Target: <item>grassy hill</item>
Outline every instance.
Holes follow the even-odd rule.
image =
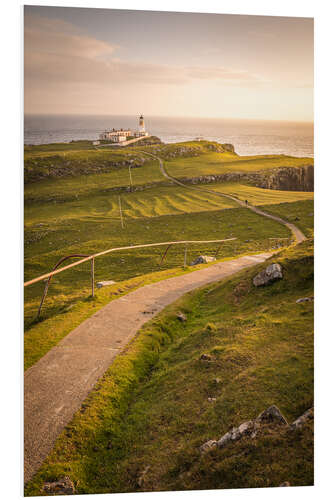
[[[292,486],[313,484],[313,427],[311,423],[298,431],[291,432],[273,428],[253,439],[249,437],[206,455],[200,454],[199,448],[206,440],[219,438],[232,427],[253,418],[273,403],[277,405],[291,423],[313,404],[313,302],[295,303],[298,298],[313,295],[313,248],[311,240],[274,256],[273,261],[282,264],[284,278],[268,287],[255,289],[251,280],[267,263],[239,273],[232,278],[192,292],[170,306],[145,326],[126,350],[118,357],[58,440],[54,450],[26,489],[26,495],[40,495],[43,482],[67,475],[73,480],[78,493],[95,493],[278,486],[287,480]],[[187,315],[187,321],[181,323],[176,316],[179,310]],[[212,362],[205,362],[200,359],[203,353],[211,356]]]
[[[45,156],[59,154],[59,164],[66,163],[67,154],[80,165],[80,161],[88,154],[92,165],[108,158],[115,162],[119,155],[126,165],[110,166],[109,171],[77,175],[81,167],[70,177],[50,177],[34,182],[28,182],[25,187],[25,281],[50,270],[61,257],[74,253],[90,254],[115,246],[185,239],[213,239],[237,237],[235,242],[225,244],[219,255],[224,258],[268,249],[276,243],[269,238],[288,238],[289,232],[284,226],[240,208],[234,201],[197,190],[184,189],[169,182],[162,175],[157,162],[140,153],[140,148],[117,151],[98,151],[89,149],[89,143],[83,142],[64,145],[47,145],[26,147],[27,158],[37,158],[40,162]],[[162,252],[158,249],[148,249],[136,253],[129,251],[96,260],[96,280],[114,279],[118,282],[159,270],[159,264]],[[42,319],[61,314],[68,307],[86,298],[90,292],[89,263],[57,276],[53,279],[43,311]],[[244,185],[226,183],[210,185],[210,189],[230,192],[255,204],[270,204],[266,208],[276,210],[271,204],[303,200],[305,212],[299,213],[300,225],[306,217],[305,226],[311,225],[311,218],[305,214],[311,212],[311,193],[271,191]],[[153,151],[157,154],[184,155],[185,160],[208,162],[212,154],[240,158],[222,145],[201,141],[196,143],[144,146],[141,150]],[[26,329],[33,327],[44,284],[40,283],[25,289],[25,319]],[[183,248],[179,247],[170,250],[160,270],[176,268],[183,262]],[[216,245],[202,246],[188,248],[188,262],[201,253],[214,255]],[[120,227],[119,196],[121,203],[125,228]],[[128,191],[130,182],[129,165],[135,191]],[[139,166],[134,167],[129,158],[137,159]]]

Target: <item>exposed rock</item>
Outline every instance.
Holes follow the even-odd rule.
[[[280,487],[290,487],[291,486],[289,482],[287,481],[285,482],[283,482],[283,483],[278,486]]]
[[[103,281],[97,282],[96,286],[98,287],[96,288],[101,288],[103,287],[112,285],[116,283],[116,282],[112,280],[107,280],[109,281]]]
[[[190,265],[192,266],[200,264],[206,264],[214,261],[217,259],[214,257],[201,255],[195,259]]]
[[[65,478],[61,478],[57,481],[53,482],[45,482],[43,487],[43,491],[49,493],[49,494],[60,495],[70,495],[75,494],[75,490],[74,485],[70,478],[67,476],[63,477]]]
[[[302,427],[307,421],[315,419],[314,418],[314,409],[313,407],[309,409],[302,415],[291,424],[292,431],[293,430],[294,430]]]
[[[204,443],[204,444],[200,446],[200,449],[201,453],[206,453],[217,447],[217,441],[215,440],[210,440]]]
[[[219,384],[223,381],[219,378],[215,378],[214,381],[216,384]]]
[[[208,397],[208,402],[216,402],[217,399],[214,397]]]
[[[255,438],[262,425],[269,424],[281,424],[288,425],[287,421],[278,408],[274,404],[258,415],[256,419],[247,421],[241,424],[237,427],[233,427],[230,431],[225,434],[217,441],[211,440],[203,444],[200,448],[201,452],[204,453],[209,452],[213,447],[223,448],[230,443],[238,440],[246,436],[253,438]],[[311,418],[304,415],[305,418]]]
[[[177,319],[182,322],[184,322],[188,319],[187,318],[186,314],[182,312],[178,312],[177,315]]]
[[[145,467],[145,468],[140,475],[137,481],[139,487],[141,487],[143,486],[145,481],[145,477],[147,473],[151,467],[150,465],[149,465]]]
[[[274,263],[269,265],[266,269],[262,271],[257,275],[253,278],[253,282],[254,286],[258,287],[259,286],[265,286],[272,283],[277,280],[283,278],[282,269],[281,265],[276,263]]]
[[[314,300],[314,297],[312,296],[310,297],[305,297],[297,299],[296,301],[297,305],[299,303],[307,302],[310,302]]]
[[[225,447],[228,443],[232,441],[236,441],[240,439],[246,435],[254,437],[254,434],[259,426],[259,423],[254,420],[250,420],[241,424],[239,427],[235,427],[230,431],[228,432],[217,441],[217,447],[221,448]]]
[[[202,354],[200,357],[200,360],[205,361],[212,361],[213,359],[213,357],[209,354],[204,354],[206,353]]]
[[[257,418],[256,421],[260,423],[277,423],[281,424],[288,425],[288,423],[284,416],[282,414],[278,407],[274,405],[272,405],[267,409],[262,412]]]

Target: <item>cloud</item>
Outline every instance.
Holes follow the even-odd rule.
[[[34,15],[27,15],[25,19],[25,78],[26,86],[33,85],[87,85],[91,84],[100,85],[130,85],[137,84],[153,85],[157,84],[170,85],[182,85],[195,80],[213,80],[228,84],[243,85],[247,83],[251,84],[263,82],[261,78],[246,71],[238,71],[231,68],[217,67],[186,67],[119,60],[115,53],[119,47],[86,35],[75,26],[67,22],[56,19],[50,19]]]

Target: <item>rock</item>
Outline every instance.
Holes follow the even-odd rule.
[[[216,384],[219,384],[223,381],[219,378],[215,378],[214,381]]]
[[[313,407],[309,409],[302,415],[291,424],[291,429],[293,430],[301,428],[307,421],[315,419],[314,418],[314,409]]]
[[[215,261],[216,259],[215,257],[200,255],[202,256],[197,257],[192,263],[189,264],[192,266],[200,264],[206,264]]]
[[[252,435],[253,433],[259,425],[256,421],[251,420],[241,424],[239,427],[235,427],[230,431],[228,432],[217,441],[217,447],[222,448],[226,446],[229,442],[236,441],[240,439],[246,435]]]
[[[297,299],[296,301],[297,305],[298,303],[309,302],[314,300],[314,297],[312,296],[310,297],[306,297]]]
[[[272,405],[261,413],[260,414],[257,418],[256,421],[259,423],[277,423],[281,424],[288,425],[288,423],[284,416],[282,414],[278,407],[274,405]]]
[[[212,361],[213,359],[213,357],[209,354],[204,354],[206,353],[202,354],[200,357],[200,360],[205,361]]]
[[[208,402],[216,402],[217,399],[214,397],[208,397]]]
[[[182,322],[185,322],[187,319],[187,317],[185,313],[179,312],[177,314],[177,319]]]
[[[145,468],[140,475],[137,481],[139,487],[141,487],[143,486],[145,481],[145,477],[147,473],[151,467],[150,465],[149,465],[145,467]]]
[[[75,490],[74,485],[70,478],[68,476],[64,476],[66,477],[61,478],[57,481],[53,482],[45,482],[43,487],[43,491],[49,493],[49,494],[60,495],[70,495],[75,494]]]
[[[254,286],[258,287],[259,286],[265,286],[279,279],[283,279],[282,269],[281,265],[276,263],[274,263],[269,265],[266,269],[262,271],[257,275],[253,278],[253,282]]]
[[[107,280],[109,281],[103,281],[97,282],[96,286],[97,288],[101,288],[103,287],[112,285],[116,283],[116,282],[112,280]]]
[[[210,440],[204,443],[204,444],[200,446],[200,452],[202,453],[206,453],[217,447],[217,441],[215,440]]]
[[[290,487],[290,483],[287,481],[285,482],[283,482],[283,483],[278,486],[280,487]]]

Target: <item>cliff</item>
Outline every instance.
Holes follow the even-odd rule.
[[[225,182],[244,182],[263,188],[268,189],[292,191],[306,191],[310,192],[314,191],[314,169],[313,165],[309,165],[302,167],[295,168],[289,167],[282,167],[274,170],[248,173],[244,172],[233,172],[216,175],[204,175],[192,178],[184,178],[180,179],[182,182],[190,184]]]

